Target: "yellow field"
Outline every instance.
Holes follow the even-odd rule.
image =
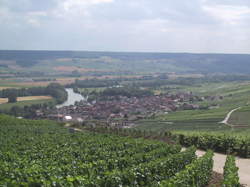
[[[23,101],[38,100],[45,100],[52,99],[52,97],[50,96],[28,96],[24,97],[19,97],[18,96],[17,101]],[[7,103],[8,101],[8,99],[6,98],[0,98],[0,104]]]
[[[0,86],[0,90],[12,88],[14,87],[8,87]]]

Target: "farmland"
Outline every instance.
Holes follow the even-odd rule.
[[[248,67],[249,55],[243,55],[209,54],[169,53],[150,53],[106,52],[71,51],[0,51],[0,64],[4,67],[4,71],[2,73],[3,76],[9,76],[18,72],[25,73],[30,72],[34,74],[38,72],[45,76],[65,74],[65,67],[71,70],[68,75],[70,75],[76,68],[86,76],[87,75],[99,74],[99,72],[105,72],[110,75],[116,74],[118,71],[119,75],[124,74],[150,73],[155,72],[176,72],[180,73],[201,72],[212,73],[216,72],[227,73],[249,73]],[[224,61],[230,64],[230,66],[224,65]]]
[[[16,103],[8,103],[0,104],[0,109],[4,111],[8,111],[9,110],[13,107],[16,106],[14,107],[18,107],[22,108],[26,106],[30,106],[39,104],[50,103],[48,102],[56,103],[54,99],[39,99],[35,100],[32,100],[20,101]]]
[[[250,90],[250,82],[222,82],[218,83],[210,83],[199,85],[187,86],[183,86],[177,85],[179,90],[172,90],[173,92],[177,92],[181,90],[192,91],[192,92],[202,96],[209,95],[213,95],[224,96],[223,100],[215,100],[207,102],[197,102],[201,105],[210,106],[216,106],[206,110],[190,110],[178,111],[163,115],[157,116],[156,118],[152,119],[143,120],[138,123],[138,129],[143,129],[159,131],[164,130],[171,130],[176,131],[185,130],[194,131],[192,130],[203,131],[219,131],[232,130],[229,126],[219,123],[225,118],[227,113],[233,109],[238,107],[242,107],[240,110],[233,113],[229,120],[229,123],[237,125],[243,125],[248,126],[250,120],[249,109],[248,105],[250,100],[249,96]],[[236,128],[235,131],[243,131],[248,130],[248,128]]]
[[[57,104],[63,103],[67,98],[67,93],[64,88],[64,87],[59,84],[55,83],[51,83],[46,87],[37,87],[14,89],[5,89],[0,91],[0,95],[2,104],[0,104],[0,112],[3,113],[21,117],[32,118],[36,117],[36,112],[39,112],[39,109],[47,109],[52,108]],[[17,99],[11,101],[11,102],[6,103],[11,96],[15,98]]]
[[[233,113],[229,121],[230,124],[232,124],[240,126],[250,126],[250,121],[249,116],[250,112],[250,108],[249,106],[245,106],[238,110]]]
[[[50,121],[20,120],[6,116],[0,116],[0,185],[13,186],[17,185],[72,186],[195,186],[205,186],[211,179],[213,163],[213,152],[208,149],[225,154],[231,154],[249,158],[250,106],[250,77],[246,75],[208,75],[216,70],[225,73],[237,73],[243,71],[249,72],[247,68],[230,68],[219,65],[219,61],[230,60],[228,55],[211,55],[216,60],[207,64],[206,60],[210,55],[169,54],[119,53],[75,53],[67,52],[63,53],[45,52],[24,52],[20,60],[14,55],[7,56],[6,67],[1,73],[0,88],[3,98],[8,96],[7,88],[20,88],[12,91],[17,93],[19,97],[17,103],[7,103],[6,99],[1,99],[0,112],[32,119],[55,119],[62,122],[67,120],[65,116],[70,115],[75,126],[83,129],[77,132],[73,129],[67,130],[59,124]],[[88,98],[87,102],[78,102],[74,105],[56,109],[55,105],[66,100],[65,87],[74,89]],[[234,158],[229,156],[224,177],[224,183],[230,186],[232,179],[238,185],[237,171]],[[193,147],[181,152],[180,144],[187,147],[194,145],[198,148],[208,151],[203,157],[197,158]],[[232,114],[227,123],[220,123],[230,111],[239,107],[241,108]],[[229,56],[241,60],[244,66],[249,54],[243,59],[236,55]],[[98,127],[93,129],[87,127],[100,125],[108,131],[98,131]],[[165,144],[166,140],[180,145]],[[31,53],[37,53],[33,58]],[[150,140],[144,139],[156,139],[162,141]],[[39,95],[50,95],[50,97]],[[38,94],[35,90],[40,90]]]
[[[17,101],[19,102],[23,101],[27,101],[40,100],[49,100],[53,98],[50,96],[27,96],[25,97],[17,97]],[[8,99],[6,98],[0,98],[0,104],[3,104],[8,102]]]
[[[210,150],[203,157],[197,158],[195,154],[195,148],[191,147],[182,152],[180,145],[169,145],[162,142],[138,138],[122,137],[115,135],[85,131],[81,132],[70,131],[51,121],[19,120],[13,117],[0,115],[0,184],[10,186],[20,185],[27,186],[31,185],[60,186],[120,186],[167,186],[166,184],[173,184],[193,186],[193,185],[204,186],[210,181],[212,173],[213,163],[213,154]],[[227,164],[227,172],[225,176],[229,185],[238,181],[236,172],[233,178],[227,175],[233,173],[231,169],[234,164],[233,158]]]

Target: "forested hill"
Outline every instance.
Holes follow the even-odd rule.
[[[43,65],[48,65],[55,67],[55,63],[58,65],[71,66],[75,66],[83,68],[102,70],[106,70],[112,68],[112,70],[117,71],[148,72],[184,72],[207,73],[250,73],[250,55],[244,54],[203,54],[181,53],[140,53],[118,52],[98,52],[76,51],[8,51],[2,50],[0,53],[0,67],[10,67],[8,63],[17,65],[21,67],[34,67]],[[58,59],[64,59],[63,63]]]

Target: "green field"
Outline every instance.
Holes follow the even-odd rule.
[[[230,124],[245,126],[249,126],[250,128],[250,106],[245,106],[238,110],[233,113],[230,118],[229,122]]]
[[[0,110],[7,111],[8,111],[14,106],[16,106],[22,108],[25,106],[29,106],[37,104],[41,104],[48,103],[50,102],[55,103],[55,100],[53,99],[48,99],[44,100],[35,100],[25,101],[21,101],[14,103],[8,103],[0,104]]]
[[[24,85],[24,81],[19,81],[21,80],[12,79],[14,80],[0,80],[0,90],[8,88],[13,88],[17,89],[20,88],[24,88],[37,87],[37,86],[34,82],[33,85]]]

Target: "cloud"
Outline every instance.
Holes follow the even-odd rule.
[[[65,10],[68,11],[73,8],[79,7],[83,7],[85,6],[98,4],[103,3],[110,3],[114,1],[112,0],[66,0],[62,3]]]
[[[54,49],[93,50],[144,51],[172,51],[205,52],[246,52],[250,51],[250,40],[249,36],[250,20],[250,0],[191,0],[189,1],[177,0],[110,0],[18,0],[14,1],[10,0],[0,0],[0,21],[1,25],[0,36],[0,49]]]
[[[65,0],[61,1],[58,0],[58,6],[53,12],[56,17],[66,18],[74,16],[87,16],[90,14],[89,9],[92,7],[90,6],[94,6],[105,3],[111,3],[114,1],[112,0]]]
[[[44,11],[33,11],[26,13],[30,16],[43,17],[48,15],[48,13]]]
[[[226,24],[230,24],[234,25],[242,23],[245,23],[246,19],[249,19],[250,17],[250,7],[246,6],[241,6],[223,5],[217,5],[213,6],[205,6],[202,8],[212,16],[219,20],[220,20]]]

